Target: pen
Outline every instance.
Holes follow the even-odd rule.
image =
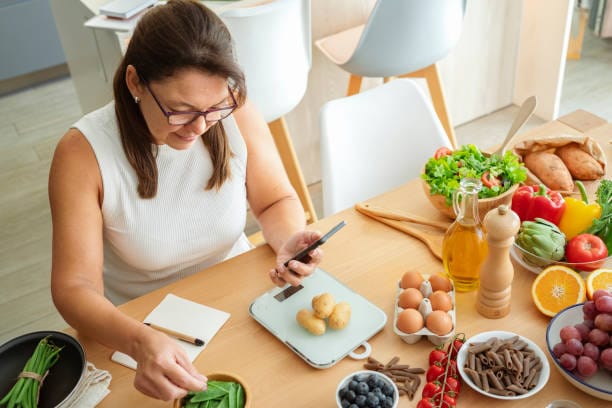
[[[183,341],[193,344],[197,346],[202,346],[206,343],[204,341],[198,338],[194,337],[166,328],[156,325],[152,323],[144,323],[154,329],[169,335]]]

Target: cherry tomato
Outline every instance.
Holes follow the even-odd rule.
[[[454,397],[458,395],[460,390],[461,384],[459,380],[451,376],[447,376],[446,380],[445,393],[450,392],[454,393],[453,395],[449,394],[450,395]]]
[[[496,177],[491,175],[489,171],[486,171],[481,177],[483,185],[490,188],[492,187],[501,185],[501,181]]]
[[[438,380],[434,382],[428,382],[424,387],[422,391],[422,398],[430,398],[442,392],[441,384]]]
[[[605,259],[608,255],[607,247],[602,239],[595,235],[586,233],[584,234],[580,234],[571,239],[566,246],[566,258],[569,263],[574,263],[590,262]]]
[[[426,381],[429,382],[433,382],[437,380],[442,380],[444,376],[445,370],[446,369],[437,363],[431,366],[430,366],[426,373]]]
[[[434,366],[435,362],[437,362],[441,364],[445,361],[447,354],[444,350],[439,349],[435,349],[430,352],[429,357],[429,364]]]
[[[456,359],[458,351],[462,347],[464,342],[464,338],[460,337],[458,337],[453,340],[451,344],[449,344],[449,348],[448,352],[453,360]]]
[[[425,399],[426,398],[422,398],[418,403],[416,408],[432,408],[434,407],[434,403],[433,399],[429,398]]]
[[[433,157],[436,159],[452,154],[452,150],[446,147],[439,147],[435,152]]]
[[[456,402],[455,398],[447,394],[443,394],[445,395],[442,398],[442,402],[440,405],[440,395],[433,397],[434,402],[436,405],[436,407],[445,408],[449,408],[454,407],[456,406]]]

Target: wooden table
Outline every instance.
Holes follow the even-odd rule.
[[[194,363],[203,373],[221,371],[236,373],[245,379],[253,394],[253,407],[335,407],[335,387],[346,374],[363,368],[363,363],[347,357],[331,368],[319,370],[308,365],[251,318],[248,313],[249,304],[259,295],[273,287],[266,274],[276,258],[268,246],[263,246],[120,306],[123,312],[137,319],[143,319],[169,292],[231,313],[231,317]],[[427,357],[433,346],[425,338],[412,346],[401,340],[392,330],[395,291],[398,279],[409,269],[428,274],[442,272],[442,265],[421,242],[358,213],[352,208],[318,222],[312,227],[325,231],[341,220],[346,220],[347,226],[324,246],[325,258],[321,267],[381,308],[389,317],[384,329],[371,339],[372,356],[384,362],[397,355],[401,362],[427,369]],[[487,320],[475,311],[476,292],[457,294],[457,331],[470,336],[487,330],[509,330],[530,338],[545,350],[545,332],[549,319],[536,309],[530,297],[530,287],[536,274],[516,268],[512,291],[512,309],[509,316],[496,320]],[[99,407],[171,407],[172,403],[154,400],[144,396],[133,388],[134,371],[110,361],[111,350],[90,339],[79,337],[86,350],[88,360],[112,373],[111,392],[101,403]],[[527,137],[558,133],[579,134],[583,132],[597,139],[604,148],[608,157],[612,157],[612,125],[582,110],[521,135]],[[542,391],[527,400],[501,402],[506,407],[545,407],[551,400],[566,399],[577,401],[583,408],[599,406],[605,403],[576,389],[558,374],[551,361],[551,375],[548,383]],[[420,180],[414,180],[399,188],[369,201],[390,208],[401,208],[433,219],[444,220],[429,203],[421,190]],[[485,407],[499,402],[478,394],[465,385],[457,402],[460,407]],[[420,396],[420,388],[412,403],[405,397],[401,398],[399,407],[415,406]]]

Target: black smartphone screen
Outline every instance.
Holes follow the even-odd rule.
[[[284,267],[288,267],[288,263],[292,260],[296,260],[303,263],[308,263],[310,260],[309,252],[310,252],[327,241],[327,240],[339,230],[346,225],[345,221],[341,221],[340,223],[335,226],[318,240],[296,254],[290,259],[284,263]]]

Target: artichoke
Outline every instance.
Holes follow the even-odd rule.
[[[517,245],[525,251],[538,257],[529,256],[526,252],[524,255],[525,260],[530,263],[537,266],[545,266],[551,263],[551,261],[559,261],[564,257],[566,240],[565,236],[556,225],[542,218],[535,218],[535,221],[524,221],[521,225],[516,241]]]

